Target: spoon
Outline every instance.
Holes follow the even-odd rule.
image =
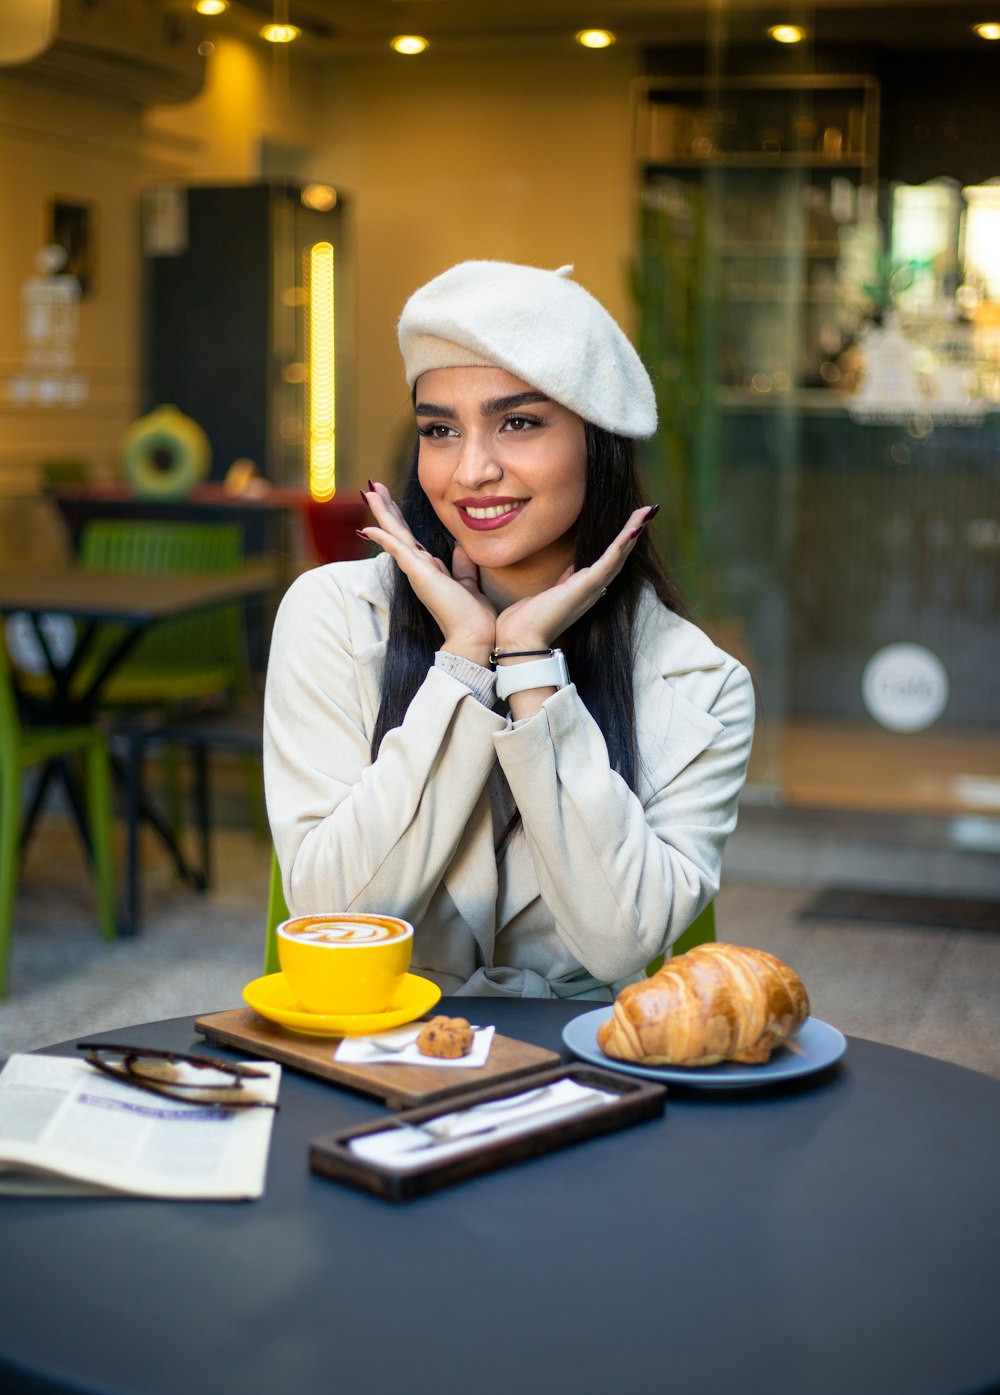
[[[418,1032],[401,1041],[384,1041],[370,1036],[356,1039],[382,1052],[395,1054],[404,1051],[417,1040]],[[481,1029],[477,1026],[470,1025],[472,1030],[477,1031]]]

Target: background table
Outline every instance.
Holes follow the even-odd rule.
[[[311,1175],[306,1158],[310,1138],[380,1116],[382,1105],[285,1071],[264,1199],[245,1204],[0,1198],[0,1388],[6,1393],[71,1391],[142,1395],[276,1395],[472,1392],[476,1395],[587,1395],[656,1390],[688,1395],[968,1395],[1000,1388],[1000,1342],[996,1278],[1000,1254],[1000,1081],[910,1053],[852,1038],[841,1065],[790,1089],[725,1095],[671,1090],[664,1117],[399,1206]],[[495,1021],[505,1033],[553,1047],[580,1003],[477,1000],[477,1021]],[[148,1045],[188,1047],[196,1040],[189,1020],[105,1034]],[[445,1010],[469,1010],[466,998],[444,1003]]]
[[[81,623],[82,629],[73,654],[66,665],[59,665],[48,651],[42,632],[35,627],[55,687],[51,699],[45,699],[56,720],[68,722],[86,721],[99,701],[101,688],[149,625],[230,602],[266,595],[275,588],[276,570],[271,561],[258,559],[235,572],[206,574],[92,571],[75,567],[62,567],[44,571],[0,572],[0,613],[27,613],[36,623],[41,615],[51,612],[64,614]],[[71,694],[71,681],[101,627],[110,624],[125,626],[129,632],[82,694]]]
[[[49,692],[18,692],[23,707],[37,723],[79,724],[93,720],[105,685],[148,627],[156,623],[232,602],[267,596],[275,588],[276,568],[269,559],[255,559],[236,572],[207,574],[91,571],[73,566],[35,572],[0,572],[0,615],[21,612],[30,616],[53,684]],[[119,930],[127,934],[135,930],[137,915],[136,825],[140,818],[151,825],[171,854],[180,875],[196,887],[205,887],[205,871],[190,865],[173,830],[136,788],[131,791],[126,885],[119,917]],[[61,775],[85,842],[88,836],[80,798],[65,762],[50,763],[38,783],[23,823],[22,839],[26,844],[53,775]],[[52,654],[40,625],[41,616],[51,612],[67,615],[79,624],[76,646],[65,663]],[[123,634],[78,692],[73,681],[104,626],[123,626]],[[16,689],[18,685],[17,671],[12,669]],[[123,777],[117,761],[114,771]]]

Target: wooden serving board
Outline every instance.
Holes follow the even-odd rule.
[[[307,1036],[262,1018],[249,1007],[198,1017],[194,1028],[211,1041],[248,1052],[366,1094],[376,1096],[395,1109],[420,1106],[518,1078],[561,1063],[557,1053],[495,1033],[487,1063],[482,1067],[462,1069],[400,1064],[374,1065],[337,1063],[334,1054],[341,1038]]]

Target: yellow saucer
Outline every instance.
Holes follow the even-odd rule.
[[[282,973],[278,972],[250,981],[243,990],[244,999],[261,1016],[302,1033],[319,1036],[333,1036],[370,1035],[415,1020],[437,1003],[441,996],[441,989],[430,980],[408,973],[386,1011],[372,1014],[319,1014],[306,1011],[299,1007]]]

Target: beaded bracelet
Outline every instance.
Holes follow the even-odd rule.
[[[495,649],[489,654],[489,662],[494,665],[500,660],[504,659],[520,657],[528,657],[551,656],[554,651],[550,648],[546,649],[531,651],[521,651],[501,652]]]

